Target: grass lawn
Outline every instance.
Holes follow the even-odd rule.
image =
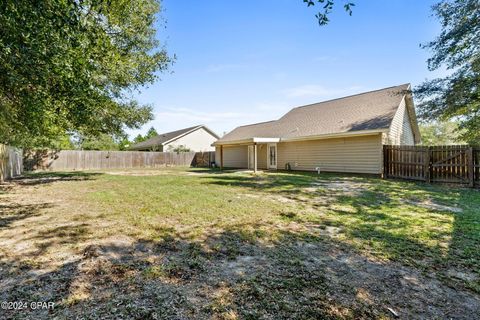
[[[354,175],[268,172],[255,175],[244,172],[220,172],[206,169],[167,168],[155,170],[29,174],[0,188],[0,301],[54,301],[54,310],[6,310],[5,317],[38,319],[49,318],[199,319],[277,319],[286,318],[309,319],[358,319],[418,318],[444,318],[475,319],[480,313],[480,190],[419,184]]]

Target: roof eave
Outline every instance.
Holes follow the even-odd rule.
[[[406,103],[407,111],[409,115],[410,124],[411,124],[413,132],[414,132],[414,139],[416,144],[422,143],[421,142],[421,135],[416,114],[414,102],[411,92],[409,92],[406,96]]]
[[[196,127],[195,127],[190,130],[176,136],[168,140],[161,143],[159,144],[163,146],[164,146],[169,143],[178,139],[188,134],[197,130],[203,126],[200,125]]]
[[[213,146],[228,145],[238,145],[252,143],[268,143],[289,142],[309,140],[318,140],[332,138],[339,138],[346,137],[361,136],[374,135],[388,132],[389,128],[379,128],[381,129],[366,130],[345,132],[317,135],[303,136],[288,138],[266,138],[256,137],[239,140],[225,141],[217,141],[211,145]]]
[[[317,140],[333,138],[339,138],[359,136],[363,136],[374,135],[383,133],[388,132],[389,128],[381,128],[379,129],[365,130],[345,132],[317,135],[303,136],[288,138],[282,138],[280,142],[291,142],[298,141],[313,140]]]
[[[229,145],[235,145],[244,144],[253,143],[253,138],[249,138],[245,139],[237,140],[225,141],[221,141],[219,140],[213,143],[212,146]]]
[[[200,125],[196,127],[173,138],[162,143],[160,144],[163,146],[164,146],[176,140],[193,132],[197,130],[202,128],[204,129],[213,136],[217,139],[219,139],[219,136],[213,131],[206,126],[204,125]]]

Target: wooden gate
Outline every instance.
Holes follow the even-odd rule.
[[[464,145],[442,146],[434,146],[430,147],[422,146],[389,146],[387,144],[384,148],[384,178],[397,178],[430,182],[465,184],[472,187],[480,184],[480,149]]]

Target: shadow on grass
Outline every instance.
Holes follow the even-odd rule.
[[[234,229],[208,235],[203,242],[182,239],[172,229],[159,230],[164,241],[137,240],[132,242],[105,242],[81,247],[80,252],[53,270],[39,273],[35,266],[23,264],[19,261],[2,259],[0,273],[3,280],[0,284],[0,298],[4,301],[52,301],[56,303],[54,310],[33,310],[7,311],[6,315],[29,319],[66,318],[105,318],[118,317],[126,319],[168,319],[172,318],[193,319],[228,318],[255,319],[263,318],[294,319],[358,319],[387,318],[391,316],[387,308],[394,308],[404,318],[414,316],[427,318],[444,317],[472,317],[480,311],[479,298],[450,288],[423,282],[422,286],[405,282],[407,269],[386,263],[374,262],[332,245],[322,237],[286,231],[273,243],[265,243],[253,234]],[[421,275],[408,273],[409,278]]]
[[[0,204],[0,230],[4,228],[8,228],[12,223],[26,219],[31,217],[38,216],[41,210],[52,207],[51,203],[31,204],[5,203],[7,204]]]
[[[244,188],[249,188],[253,190],[258,190],[269,191],[273,189],[277,189],[276,191],[284,193],[291,193],[302,192],[302,188],[310,186],[316,177],[316,174],[306,172],[296,173],[287,173],[271,174],[267,173],[256,175],[247,172],[237,171],[227,172],[229,171],[216,175],[203,177],[207,183],[223,186],[239,187]],[[327,179],[334,176],[326,175],[321,175]]]
[[[480,249],[480,191],[464,188],[450,188],[419,183],[385,180],[369,176],[337,174],[293,173],[279,172],[281,173],[255,175],[243,174],[227,174],[204,178],[206,183],[249,190],[266,196],[279,195],[295,200],[299,204],[310,207],[323,213],[317,220],[320,227],[332,226],[341,229],[348,239],[356,242],[362,248],[376,255],[435,272],[439,271],[445,275],[452,272],[451,268],[460,268],[459,276],[462,283],[480,293]],[[281,217],[287,220],[305,222],[298,213],[289,213]],[[448,208],[464,208],[459,211],[452,211]],[[436,204],[430,210],[428,203]]]
[[[463,212],[454,214],[454,221],[452,231],[452,239],[449,246],[448,259],[458,268],[450,275],[463,281],[472,289],[480,294],[480,208],[480,190],[469,189],[459,194],[459,202],[464,204],[466,208]],[[471,270],[475,271],[472,274]]]
[[[318,220],[318,231],[281,231],[275,241],[264,241],[258,225],[239,225],[226,230],[208,232],[201,241],[183,238],[173,226],[155,229],[158,241],[137,239],[129,241],[110,241],[96,240],[94,245],[85,245],[95,227],[84,222],[74,225],[56,226],[34,236],[39,250],[28,255],[0,259],[0,301],[55,301],[55,310],[37,310],[7,311],[6,316],[35,319],[64,318],[187,319],[231,318],[254,319],[264,318],[295,319],[367,319],[392,317],[388,307],[396,310],[402,318],[475,318],[480,312],[480,300],[478,295],[458,287],[451,288],[432,278],[424,277],[416,270],[391,261],[376,262],[359,255],[357,249],[345,243],[337,242],[321,231],[321,223],[346,228],[349,235],[364,242],[374,250],[379,250],[400,260],[426,257],[425,252],[431,249],[400,230],[408,230],[408,223],[388,215],[388,207],[401,205],[403,199],[421,199],[434,191],[423,186],[391,183],[377,179],[330,175],[288,174],[256,176],[231,174],[200,177],[207,183],[285,195],[308,197],[314,201],[317,197],[329,196],[326,206],[336,204],[352,207],[352,212],[329,206],[333,215],[357,218],[356,223],[346,225],[327,216],[327,220]],[[478,216],[468,211],[469,215],[458,214],[455,219],[452,243],[459,249],[465,245],[474,253],[478,238],[473,234],[477,227],[467,228],[468,222],[478,223]],[[61,258],[60,264],[47,269],[34,261],[56,248],[60,244],[74,244],[79,248],[76,254]],[[462,201],[462,195],[456,191],[448,191],[438,195],[438,199],[444,201]],[[351,180],[369,185],[343,189]],[[467,195],[473,209],[479,203],[472,193]],[[298,214],[286,214],[285,219],[301,219]],[[448,261],[460,256],[452,251]],[[436,258],[441,255],[434,250],[430,253]],[[313,186],[321,191],[307,191]]]
[[[37,249],[34,255],[39,256],[46,254],[48,250],[55,247],[60,248],[65,245],[75,245],[87,239],[92,233],[89,223],[76,223],[78,224],[66,225],[62,225],[47,229],[39,232],[33,236],[24,239],[32,241]]]
[[[91,180],[103,174],[104,173],[90,172],[85,172],[77,171],[75,172],[28,172],[23,175],[12,180],[15,183],[22,185],[38,185],[45,184],[62,181],[78,181]]]
[[[13,179],[7,183],[0,185],[0,194],[7,195],[17,186],[31,186],[40,185],[63,181],[79,181],[92,180],[102,174],[100,173],[86,172],[37,172],[33,173],[26,173],[22,176]],[[55,205],[49,202],[26,204],[8,200],[0,204],[0,229],[9,227],[13,222],[22,220],[40,215],[42,210],[51,208]]]

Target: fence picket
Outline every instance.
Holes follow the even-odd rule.
[[[0,144],[0,182],[14,177],[22,174],[23,170],[23,154],[22,150],[6,145]]]
[[[153,168],[161,166],[170,166],[174,165],[183,166],[210,166],[211,161],[215,160],[215,152],[187,152],[183,153],[167,152],[118,151],[96,151],[74,150],[52,151],[30,151],[26,156],[25,166],[27,170],[91,170],[141,168]]]
[[[384,148],[384,173],[385,178],[398,178],[412,180],[420,180],[428,182],[435,182],[458,183],[473,186],[480,184],[480,149],[464,145],[424,147],[425,146],[398,146],[386,145]]]

